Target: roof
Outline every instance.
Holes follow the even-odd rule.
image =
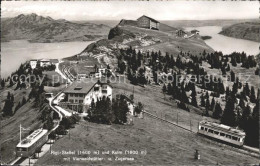
[[[200,32],[198,30],[194,29],[195,30],[191,30],[191,32]]]
[[[60,61],[57,59],[51,59],[49,60],[53,63],[58,63]]]
[[[186,34],[187,34],[184,30],[180,29],[179,29],[175,31],[177,32],[181,31],[184,32]]]
[[[111,88],[112,86],[108,84],[110,83],[106,83],[106,82],[95,79],[81,79],[83,80],[74,81],[71,86],[69,86],[66,90],[65,88],[64,93],[71,93],[84,94],[88,94],[90,90],[95,86],[93,85],[99,84],[103,85],[104,84],[109,85]]]
[[[32,145],[37,141],[49,131],[41,128],[36,130],[35,131],[20,142],[18,143],[17,147],[24,148],[30,147]]]
[[[44,62],[49,62],[51,60],[47,59],[42,59],[39,61]]]
[[[231,127],[223,124],[219,124],[212,122],[205,121],[201,121],[200,124],[201,125],[207,126],[213,128],[224,131],[225,132],[227,132],[231,134],[235,134],[241,136],[245,136],[245,132],[242,131]]]
[[[153,22],[160,23],[160,22],[150,17],[144,15],[140,17],[137,19],[137,20],[141,18],[141,17],[145,17],[153,21]]]

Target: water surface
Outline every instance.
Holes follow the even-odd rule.
[[[199,30],[201,36],[210,36],[213,38],[206,40],[205,39],[206,44],[213,48],[213,49],[217,51],[221,51],[225,54],[229,54],[235,51],[237,52],[241,52],[243,51],[248,54],[253,55],[255,55],[259,53],[259,46],[260,44],[257,42],[241,39],[233,38],[218,34],[222,29],[222,27],[218,26],[206,26],[202,27],[187,27],[186,30],[191,31],[189,30],[195,29]]]
[[[57,59],[61,59],[65,57],[72,56],[79,53],[87,47],[87,46],[94,41],[92,41],[80,42],[82,41],[73,42],[51,43],[29,43],[28,41],[24,40],[13,40],[13,41],[1,43],[1,52],[2,56],[1,67],[1,75],[3,78],[8,76],[9,75],[19,67],[21,63],[23,63],[28,60],[32,59],[49,58]]]

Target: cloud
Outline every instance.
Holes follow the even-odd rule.
[[[22,14],[26,14],[35,13],[39,15],[48,16],[58,19],[62,18],[70,20],[94,19],[101,20],[110,20],[131,19],[135,19],[144,14],[159,20],[188,19],[233,19],[254,18],[258,18],[258,2],[248,1],[223,1],[219,2],[213,1],[141,1],[111,1],[107,2],[91,1],[53,1],[22,1],[14,2],[2,1],[2,17],[13,17]]]

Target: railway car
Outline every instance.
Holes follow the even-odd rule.
[[[35,131],[20,142],[18,144],[16,147],[16,153],[17,157],[29,157],[33,155],[36,151],[39,148],[47,142],[48,138],[48,130],[42,129],[37,129]]]
[[[245,132],[242,131],[225,125],[206,121],[201,121],[199,124],[198,133],[209,137],[217,139],[233,145],[239,146],[243,146],[245,137],[246,136]]]

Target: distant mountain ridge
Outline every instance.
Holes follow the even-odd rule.
[[[55,42],[76,41],[83,41],[94,40],[106,37],[110,29],[110,27],[106,25],[101,24],[87,23],[89,22],[83,23],[75,23],[62,19],[56,20],[49,17],[38,16],[37,14],[31,13],[33,14],[26,15],[22,14],[17,16],[17,17],[1,20],[1,30],[2,28],[1,39],[3,41],[16,40],[23,39],[28,40],[31,42]]]
[[[256,22],[248,22],[240,23],[229,26],[223,27],[222,32],[221,30],[220,34],[227,36],[236,38],[249,40],[259,42],[260,40],[260,22],[254,21]]]

